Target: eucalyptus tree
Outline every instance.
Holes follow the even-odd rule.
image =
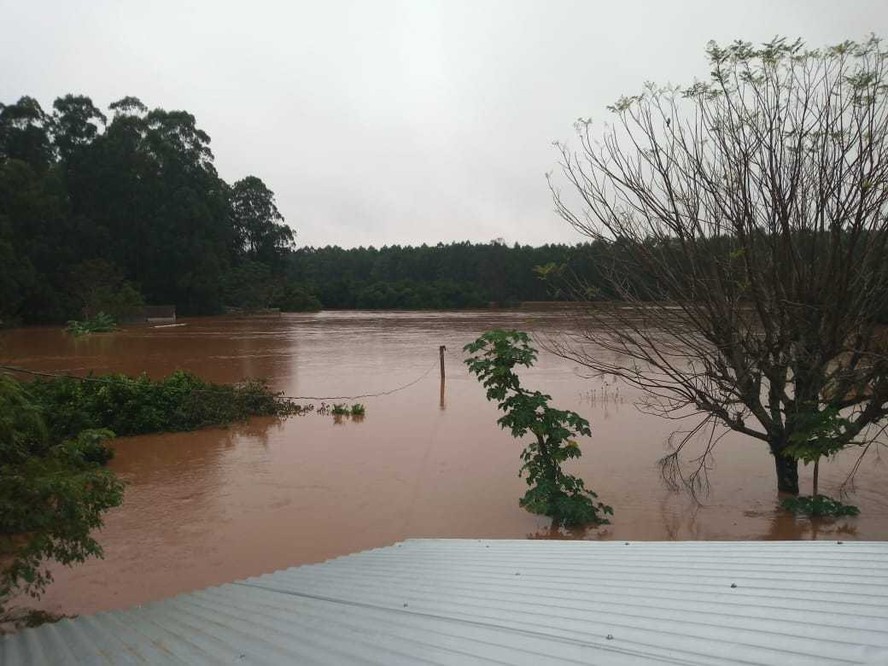
[[[610,108],[615,120],[599,133],[587,119],[578,122],[579,149],[559,143],[564,190],[550,177],[557,212],[581,234],[620,250],[608,254],[607,293],[635,307],[616,308],[601,302],[590,303],[582,332],[555,345],[560,352],[594,370],[615,375],[647,392],[646,407],[670,418],[699,417],[663,462],[668,479],[704,484],[707,463],[721,432],[733,430],[765,443],[773,455],[779,491],[798,493],[800,444],[828,453],[869,442],[888,413],[888,355],[876,320],[885,311],[888,280],[888,86],[885,78],[888,54],[875,36],[818,50],[780,38],[758,47],[746,42],[707,46],[711,77],[688,86],[646,86],[640,94],[622,98]],[[677,462],[693,433],[713,433],[687,476]]]
[[[52,164],[53,155],[49,127],[49,118],[35,98],[23,96],[16,103],[7,105],[0,103],[0,160],[14,159],[26,163],[38,172],[43,172]]]
[[[56,99],[53,104],[54,112],[51,119],[53,139],[56,147],[62,160],[69,161],[77,149],[90,145],[99,134],[99,128],[104,126],[107,121],[106,116],[95,106],[90,98],[82,95],[68,94]]]
[[[294,244],[294,235],[292,229],[286,225],[275,203],[274,194],[261,179],[255,176],[248,176],[234,183],[230,195],[233,222],[236,235],[236,251],[238,256],[250,260],[263,262],[269,265],[279,265]]]

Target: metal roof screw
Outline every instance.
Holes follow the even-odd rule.
[[[613,640],[614,638],[615,637],[611,634],[607,634],[606,637],[607,640]]]
[[[406,603],[403,603],[403,607],[406,607],[404,608],[408,607],[408,603],[404,602]]]
[[[738,587],[736,583],[732,583],[730,587],[732,588],[736,588]]]

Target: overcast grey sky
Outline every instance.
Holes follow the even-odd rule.
[[[229,182],[254,173],[275,191],[280,210],[297,232],[298,245],[375,245],[503,238],[510,243],[576,242],[581,239],[554,214],[544,175],[556,165],[552,140],[572,138],[572,121],[581,116],[606,121],[606,106],[623,93],[635,93],[645,81],[685,83],[707,75],[704,47],[708,39],[765,41],[777,34],[800,37],[817,46],[875,33],[888,37],[888,0],[850,0],[533,2],[525,1],[284,2],[208,0],[0,0],[0,101],[10,102],[27,93],[48,109],[55,97],[70,92],[87,95],[101,107],[128,94],[137,96],[150,107],[188,110],[211,137],[218,171]]]

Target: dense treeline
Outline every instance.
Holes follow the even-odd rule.
[[[327,308],[458,308],[483,306],[491,302],[506,304],[524,301],[540,301],[566,298],[567,294],[557,288],[564,280],[552,280],[553,273],[578,278],[591,285],[606,285],[600,273],[613,264],[613,251],[601,244],[525,246],[512,246],[497,241],[484,244],[466,242],[408,247],[397,246],[344,249],[337,247],[301,248],[291,253],[289,260],[289,276],[294,282],[307,285]]]
[[[285,284],[282,269],[294,236],[275,206],[273,194],[258,177],[249,176],[231,185],[221,179],[214,168],[209,136],[197,126],[194,116],[184,111],[149,110],[137,98],[127,97],[109,105],[110,119],[88,97],[69,95],[56,99],[51,112],[44,111],[36,100],[25,96],[14,104],[0,104],[0,319],[9,322],[56,322],[79,316],[85,310],[123,311],[143,303],[174,304],[182,314],[218,313],[227,305],[250,307],[258,301],[298,300],[298,288]]]

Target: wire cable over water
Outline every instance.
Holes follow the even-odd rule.
[[[280,394],[279,398],[287,400],[352,400],[364,398],[387,396],[407,389],[425,379],[434,368],[438,366],[438,361],[435,361],[425,372],[410,382],[392,389],[375,393],[367,393],[350,396],[292,396]],[[40,377],[73,379],[79,381],[104,383],[115,381],[109,378],[73,375],[62,373],[55,373],[31,370],[17,366],[4,365],[0,364],[0,370],[25,374]],[[206,388],[194,388],[193,392],[211,392],[222,389]]]
[[[282,398],[293,400],[353,400],[362,398],[386,396],[406,389],[418,383],[426,377],[434,369],[439,365],[437,360],[421,375],[412,381],[396,388],[377,393],[370,393],[351,396],[289,396],[283,395]]]

